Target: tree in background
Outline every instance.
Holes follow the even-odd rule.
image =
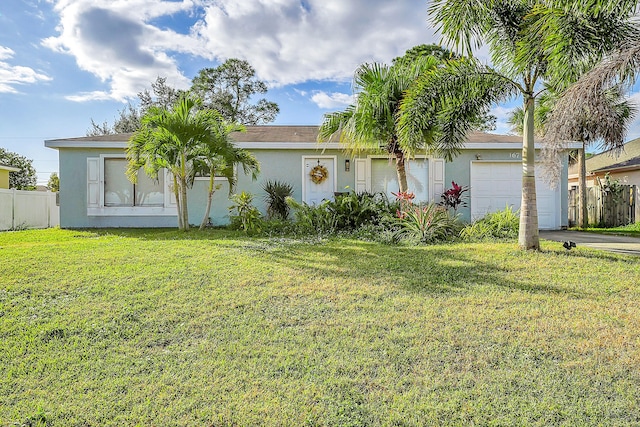
[[[18,190],[35,190],[37,183],[37,176],[36,171],[32,164],[32,160],[13,152],[8,151],[4,148],[0,148],[0,164],[2,164],[20,169],[19,171],[9,173],[9,188],[14,188]]]
[[[157,77],[155,82],[151,83],[151,92],[147,89],[138,93],[139,109],[129,102],[123,109],[118,111],[118,116],[112,126],[106,121],[100,124],[91,119],[91,126],[87,131],[86,136],[94,136],[124,133],[132,133],[139,129],[141,125],[141,118],[147,111],[153,107],[157,107],[169,109],[175,104],[184,93],[183,91],[173,88],[166,84],[166,78],[162,77]]]
[[[52,172],[50,176],[47,184],[47,188],[51,191],[54,192],[58,192],[60,187],[60,183],[58,174],[56,172]]]
[[[254,69],[247,61],[236,59],[229,59],[218,67],[201,69],[194,79],[192,86],[189,91],[196,97],[203,100],[203,108],[216,110],[229,122],[250,125],[264,124],[272,122],[280,111],[276,103],[261,99],[254,103],[250,100],[254,95],[267,93],[267,87],[266,83],[256,78]],[[187,92],[168,86],[165,77],[157,77],[155,82],[151,83],[151,90],[145,89],[137,94],[138,99],[137,106],[129,102],[123,109],[118,111],[118,115],[112,126],[106,121],[97,124],[92,118],[90,128],[86,131],[86,136],[96,136],[123,133],[133,133],[141,127],[141,119],[151,108],[156,107],[170,110],[181,97]]]
[[[204,107],[219,111],[225,120],[246,125],[256,125],[269,123],[273,121],[279,112],[278,105],[263,98],[254,103],[250,99],[257,94],[263,94],[267,92],[267,84],[255,77],[255,70],[247,61],[233,58],[227,60],[217,68],[203,68],[193,80],[191,91],[198,97],[203,99]]]
[[[166,78],[158,76],[155,82],[151,83],[151,93],[147,88],[137,94],[140,101],[140,116],[145,115],[151,108],[156,107],[169,110],[186,95],[185,91],[174,88],[166,84]]]
[[[495,103],[515,97],[523,97],[523,104],[522,195],[519,234],[519,246],[524,249],[539,249],[539,240],[535,177],[534,116],[536,98],[543,90],[540,85],[545,82],[554,85],[572,81],[590,67],[602,55],[638,34],[630,19],[636,4],[626,1],[616,10],[605,10],[600,7],[582,8],[582,3],[598,3],[602,0],[579,1],[575,0],[542,1],[526,0],[489,0],[481,2],[469,2],[465,0],[435,0],[431,3],[430,12],[439,30],[449,44],[460,49],[471,58],[456,62],[446,70],[424,78],[410,89],[403,106],[399,125],[401,142],[423,136],[428,144],[437,148],[444,145],[461,147],[473,125],[472,118]],[[488,45],[494,69],[482,64],[473,58],[473,52],[483,45]],[[433,113],[437,113],[438,131],[432,132]]]

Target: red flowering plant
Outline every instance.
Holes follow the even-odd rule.
[[[415,198],[415,194],[407,191],[404,192],[392,193],[396,198],[399,203],[399,207],[396,212],[396,216],[401,219],[405,217],[407,210],[413,203],[413,199]]]
[[[462,195],[469,190],[469,186],[461,186],[452,181],[452,187],[444,192],[441,196],[442,200],[439,204],[447,208],[453,208],[454,212],[460,207],[467,207],[466,196]]]

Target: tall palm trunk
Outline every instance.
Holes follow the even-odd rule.
[[[178,224],[179,231],[184,231],[184,227],[182,219],[182,213],[181,209],[180,196],[178,182],[176,175],[172,173],[173,181],[173,190],[176,201]]]
[[[586,184],[586,166],[585,143],[582,143],[582,148],[578,150],[578,158],[579,180],[579,202],[578,223],[579,227],[584,228],[588,227],[587,193]]]
[[[208,222],[213,195],[215,191],[214,181],[215,179],[215,170],[210,170],[210,176],[208,192],[208,197],[206,209],[201,223],[199,229],[201,232],[205,228]]]
[[[188,231],[189,229],[188,211],[187,200],[187,183],[185,177],[180,177],[180,205],[182,221],[183,231]]]
[[[183,231],[188,231],[189,229],[188,213],[187,198],[187,183],[186,168],[187,170],[186,161],[186,154],[183,152],[181,156],[181,160],[180,171],[181,175],[179,180],[180,184],[180,204],[182,220]]]
[[[522,195],[520,212],[519,235],[519,245],[522,249],[529,250],[539,250],[539,240],[537,206],[535,175],[535,157],[534,134],[534,110],[535,100],[533,96],[525,94],[524,107],[523,138],[522,161],[523,168],[522,185]]]
[[[407,179],[406,175],[405,158],[404,153],[400,150],[395,153],[396,161],[396,170],[399,186],[399,192],[407,192],[408,190]]]
[[[408,187],[406,173],[406,159],[403,150],[399,146],[397,136],[394,135],[391,139],[387,146],[388,152],[392,154],[395,158],[397,179],[398,179],[399,192],[403,193],[408,191]]]

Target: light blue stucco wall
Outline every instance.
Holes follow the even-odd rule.
[[[87,216],[87,157],[98,157],[102,154],[123,154],[123,150],[115,149],[95,149],[61,148],[59,152],[60,172],[60,223],[63,228],[155,227],[177,227],[177,215],[136,217],[126,216]],[[293,197],[298,200],[302,200],[303,184],[303,157],[324,156],[335,156],[337,176],[336,191],[345,191],[346,187],[355,188],[355,162],[339,150],[294,149],[280,150],[252,150],[260,163],[261,172],[255,182],[239,168],[236,192],[246,191],[254,195],[254,203],[264,214],[265,210],[263,185],[268,181],[282,181],[293,185]],[[469,201],[474,187],[470,181],[470,164],[480,156],[482,160],[519,161],[520,151],[516,149],[508,150],[481,150],[469,149],[463,151],[457,158],[445,164],[445,189],[451,188],[451,180],[460,185],[470,186],[467,201]],[[188,193],[189,223],[198,225],[202,219],[206,206],[208,179],[198,179]],[[229,207],[232,203],[228,198],[229,188],[225,180],[217,181],[222,186],[214,195],[210,216],[214,225],[222,225],[228,223]],[[562,226],[567,226],[568,211],[567,170],[565,166],[560,184],[561,192],[561,216]],[[459,210],[462,220],[470,221],[470,205]],[[345,159],[351,160],[350,172],[345,171]],[[542,174],[541,168],[537,168],[537,174]],[[567,158],[562,159],[566,166]]]
[[[59,192],[60,204],[60,227],[65,228],[101,228],[124,227],[175,227],[177,223],[177,216],[132,217],[120,216],[87,216],[87,157],[98,157],[102,154],[109,154],[122,155],[125,151],[117,149],[85,149],[65,148],[59,150],[59,163],[61,188]]]
[[[87,158],[103,155],[122,155],[124,150],[114,149],[90,149],[60,148],[59,154],[61,187],[60,192],[60,206],[61,228],[157,227],[175,227],[177,223],[177,216],[87,216]],[[353,188],[355,179],[353,162],[349,172],[345,172],[344,163],[347,158],[340,150],[251,150],[260,163],[261,172],[255,181],[239,168],[236,192],[245,191],[254,194],[254,203],[264,214],[266,210],[264,199],[265,193],[262,187],[268,181],[278,180],[291,184],[294,190],[293,197],[298,200],[302,200],[302,184],[303,156],[311,157],[318,156],[335,156],[337,175],[336,191],[343,191],[347,186]],[[206,211],[207,191],[209,183],[208,178],[198,178],[188,193],[189,223],[200,224]],[[229,187],[227,181],[217,179],[215,183],[221,186],[214,195],[209,216],[214,225],[228,224],[229,219],[229,208],[232,204],[228,197]]]

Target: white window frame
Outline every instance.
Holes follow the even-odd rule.
[[[177,216],[176,204],[173,200],[171,188],[173,181],[171,174],[164,168],[160,173],[164,173],[164,207],[156,206],[152,207],[146,206],[110,207],[105,206],[105,189],[104,191],[105,178],[104,174],[105,168],[105,159],[111,159],[126,158],[125,154],[101,154],[99,157],[99,185],[98,206],[87,206],[87,216]]]
[[[405,158],[405,162],[409,160],[421,159],[428,162],[428,184],[428,198],[430,202],[437,202],[444,190],[444,182],[446,162],[442,159],[425,155],[416,155],[410,158]],[[366,191],[372,191],[372,159],[389,159],[389,155],[375,155],[367,155],[365,166],[365,187]],[[440,176],[436,176],[436,172],[440,172]]]

